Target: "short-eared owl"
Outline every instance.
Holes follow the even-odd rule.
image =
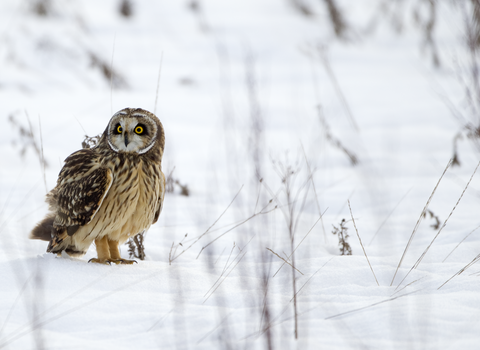
[[[118,247],[129,238],[145,231],[158,220],[162,208],[165,191],[165,178],[161,168],[161,164],[165,142],[163,126],[154,114],[141,109],[126,108],[114,114],[98,143],[94,148],[78,150],[67,158],[58,178],[56,187],[47,194],[50,213],[33,229],[30,238],[50,241],[46,252],[59,254],[63,251],[74,257],[83,256],[93,241],[95,241],[98,258],[89,260],[98,263],[131,263],[135,261],[122,259]]]

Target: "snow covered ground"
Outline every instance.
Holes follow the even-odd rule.
[[[439,181],[452,155],[452,140],[462,128],[445,101],[449,100],[459,111],[466,111],[461,67],[468,57],[462,42],[462,15],[450,2],[438,2],[436,36],[442,66],[434,68],[422,36],[412,22],[410,8],[421,2],[406,1],[403,33],[393,31],[391,18],[379,9],[380,0],[339,1],[349,27],[344,41],[336,38],[324,2],[314,1],[133,1],[133,16],[120,16],[119,1],[50,0],[46,17],[32,11],[33,1],[3,0],[0,4],[0,250],[0,348],[13,349],[324,349],[477,349],[480,338],[480,267],[475,265],[442,285],[480,254],[479,217],[480,178],[477,172],[463,195],[464,190],[480,159],[478,150],[466,139],[459,142],[460,167],[450,167]],[[101,134],[113,113],[125,107],[140,107],[157,113],[166,131],[164,170],[189,189],[189,197],[180,195],[179,187],[167,195],[159,222],[150,229],[145,239],[147,259],[133,266],[100,266],[86,262],[97,254],[93,245],[83,259],[59,258],[45,252],[46,242],[28,240],[29,232],[48,210],[43,197],[54,185],[65,158],[80,147],[85,136]],[[331,233],[345,218],[353,255],[340,256],[337,236]],[[306,17],[293,4],[306,3],[313,14]],[[32,131],[38,154],[30,137],[20,134],[20,127]],[[356,232],[349,205],[371,266],[367,261]],[[355,166],[335,140],[359,160]],[[425,218],[415,227],[435,187]],[[438,233],[437,237],[419,264],[415,264]],[[122,255],[128,259],[127,246],[122,246]],[[284,263],[294,261],[296,271]],[[42,151],[48,166],[42,167]]]

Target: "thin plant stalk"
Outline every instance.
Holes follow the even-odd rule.
[[[359,234],[356,225],[352,212],[350,202],[348,199],[348,204],[351,216],[354,226],[356,233],[363,251],[369,266],[371,270],[377,284],[379,287],[379,283],[377,279],[373,269],[371,265],[366,252],[364,246],[362,242]]]

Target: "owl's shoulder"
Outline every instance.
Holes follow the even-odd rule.
[[[82,149],[73,153],[67,157],[58,177],[57,185],[60,185],[66,182],[69,182],[77,180],[84,176],[88,176],[91,172],[96,170],[102,166],[99,153],[94,149]]]

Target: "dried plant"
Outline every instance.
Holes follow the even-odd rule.
[[[408,276],[413,269],[417,269],[423,259],[426,255],[433,244],[440,234],[455,210],[463,197],[469,185],[477,171],[480,165],[480,162],[478,162],[476,167],[472,174],[463,191],[458,199],[456,203],[443,223],[437,233],[423,252],[409,271],[402,280],[397,287],[398,288]],[[451,165],[451,160],[448,165]]]
[[[423,0],[417,2],[415,8],[414,6],[413,15],[414,21],[423,33],[423,47],[430,50],[432,61],[435,67],[440,67],[440,61],[437,46],[434,37],[434,32],[436,24],[437,16],[437,2],[434,0]],[[427,10],[428,14],[426,18],[422,18],[421,11],[422,6],[427,6]]]
[[[201,31],[206,32],[209,30],[209,26],[206,20],[204,12],[203,7],[200,0],[191,0],[187,5],[189,9],[196,17],[198,21],[199,27]]]
[[[319,119],[324,131],[326,140],[330,142],[331,146],[332,145],[343,152],[349,159],[352,165],[354,165],[358,164],[358,159],[356,155],[345,147],[338,138],[337,138],[331,133],[329,125],[327,123],[322,110],[320,106],[318,107],[319,113]]]
[[[454,116],[458,119],[461,124],[462,130],[454,139],[454,157],[455,165],[460,165],[457,149],[457,144],[464,136],[472,142],[480,152],[480,73],[479,69],[480,59],[480,2],[477,0],[471,0],[470,5],[463,3],[460,7],[463,12],[464,35],[469,61],[464,68],[459,70],[458,79],[463,85],[465,93],[465,99],[467,103],[467,107],[464,111],[460,111],[449,103],[449,106]]]
[[[131,258],[136,258],[144,261],[145,257],[144,236],[145,232],[142,232],[129,239],[127,243],[129,256]]]
[[[175,167],[173,167],[172,170],[167,173],[166,180],[166,184],[165,191],[169,193],[173,193],[175,189],[175,186],[178,186],[180,190],[180,195],[187,196],[189,196],[190,192],[187,184],[183,185],[182,185],[178,179],[174,178],[173,173],[174,173]]]
[[[343,13],[335,0],[323,0],[324,5],[325,5],[330,23],[332,27],[333,31],[338,39],[345,40],[347,39],[347,33],[349,28],[345,19],[344,12]],[[312,10],[312,6],[304,0],[290,0],[290,4],[291,4],[294,10],[303,16],[310,19],[314,19],[316,15],[314,11]]]
[[[132,16],[133,14],[133,9],[132,4],[130,0],[122,0],[119,7],[119,11],[122,16],[127,18]]]
[[[297,12],[306,17],[312,17],[314,14],[310,7],[302,0],[290,0],[290,2],[293,7]]]
[[[425,219],[426,217],[428,212],[429,217],[435,221],[434,223],[429,226],[432,227],[433,230],[438,230],[440,227],[440,222],[441,224],[439,217],[434,214],[431,210],[426,210],[428,211],[423,214]],[[452,164],[453,166],[453,161]]]
[[[298,166],[299,161],[293,166],[289,164],[287,159],[286,165],[282,162],[273,161],[274,169],[281,180],[282,184],[280,190],[275,193],[265,184],[264,185],[267,190],[277,203],[284,217],[289,237],[290,249],[290,253],[287,257],[287,261],[283,260],[291,267],[293,303],[294,333],[296,339],[298,339],[298,329],[297,282],[296,271],[300,272],[296,267],[295,251],[310,233],[313,228],[320,220],[320,218],[308,232],[302,240],[297,245],[295,240],[299,223],[304,210],[311,183],[309,178],[301,185],[296,184],[300,173]],[[285,202],[282,201],[279,195],[283,196]],[[282,267],[273,275],[274,277]]]
[[[32,1],[31,2],[31,8],[33,12],[39,16],[45,17],[47,16],[51,13],[52,9],[51,1],[49,0],[34,0]]]
[[[419,227],[421,222],[425,216],[425,214],[432,199],[439,185],[445,174],[451,165],[453,160],[450,160],[447,165],[439,179],[431,194],[426,203],[415,225],[408,242],[407,243],[403,253],[398,264],[392,279],[390,286],[392,286],[398,272],[402,264],[407,252],[409,249]]]
[[[101,137],[101,134],[91,137],[87,136],[89,135],[85,135],[85,139],[82,142],[82,148],[87,149],[88,149],[92,148],[96,146]]]
[[[348,28],[342,12],[340,10],[335,0],[324,0],[326,6],[328,11],[330,20],[336,36],[340,39],[347,39],[347,30]]]
[[[452,162],[452,166],[461,166],[461,164],[458,153],[458,141],[462,139],[462,132],[460,132],[456,134],[453,140],[453,149]]]
[[[333,235],[337,235],[339,241],[339,245],[340,255],[352,255],[352,250],[348,242],[347,241],[349,237],[348,233],[348,229],[345,225],[347,220],[343,219],[340,223],[339,228],[332,224],[333,228],[332,233]]]
[[[15,113],[9,114],[8,120],[16,130],[17,129],[20,136],[19,140],[20,152],[21,157],[23,158],[29,148],[33,149],[33,150],[40,162],[42,168],[48,168],[48,162],[44,158],[43,153],[43,149],[42,145],[38,143],[30,120],[27,113],[26,115],[28,123],[28,126],[24,126],[16,117]],[[18,144],[14,141],[13,145],[15,146]]]
[[[96,54],[92,52],[89,53],[92,68],[93,67],[99,69],[103,76],[111,86],[113,88],[124,88],[128,86],[128,85],[124,77],[114,69],[111,65],[101,58]]]
[[[378,287],[379,285],[379,283],[372,266],[370,262],[364,246],[363,244],[354,219],[353,214],[350,203],[349,199],[347,202],[348,202],[349,209],[354,227],[355,231],[359,241],[361,247],[364,253],[366,259],[371,270],[375,280],[377,284]],[[350,248],[350,252],[351,254],[351,250]]]

